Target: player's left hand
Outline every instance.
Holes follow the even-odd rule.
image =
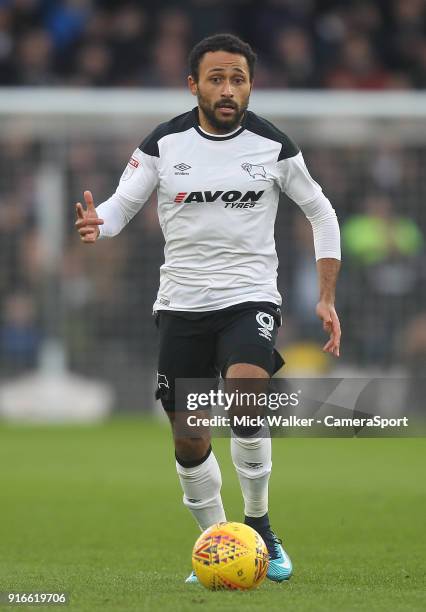
[[[340,349],[341,329],[339,319],[333,304],[322,301],[319,301],[316,307],[316,314],[323,322],[323,330],[330,334],[330,338],[323,347],[323,352],[328,352],[337,357],[340,357]]]

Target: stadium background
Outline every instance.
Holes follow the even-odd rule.
[[[156,340],[151,311],[164,246],[156,218],[155,197],[117,238],[86,249],[74,231],[74,204],[89,187],[98,203],[110,195],[133,149],[155,124],[187,109],[195,101],[184,93],[187,51],[205,34],[231,30],[251,42],[260,56],[253,106],[300,142],[312,173],[335,206],[342,226],[344,263],[338,289],[337,305],[344,332],[340,361],[329,360],[320,352],[324,338],[314,314],[316,283],[310,230],[296,206],[282,199],[276,229],[285,322],[278,340],[288,363],[282,375],[391,376],[424,375],[426,359],[425,173],[426,161],[426,67],[425,4],[424,0],[322,1],[307,0],[136,2],[65,0],[0,0],[0,591],[69,591],[72,609],[80,612],[229,610],[362,611],[424,611],[425,533],[424,439],[275,439],[270,515],[295,564],[295,576],[288,585],[265,584],[256,592],[244,594],[189,591],[182,582],[190,568],[190,551],[198,531],[182,504],[168,427],[157,415],[153,398]],[[229,519],[242,520],[241,498],[226,439],[217,439],[213,444],[223,472],[223,495]],[[113,418],[96,421],[108,410],[113,409]]]
[[[421,0],[329,2],[271,0],[266,2],[198,0],[183,2],[104,2],[15,0],[0,2],[0,82],[2,88],[0,190],[0,302],[0,383],[40,366],[48,338],[53,338],[61,345],[49,361],[63,361],[71,371],[112,384],[116,410],[151,410],[157,341],[151,315],[164,245],[156,217],[154,196],[121,236],[93,250],[83,248],[73,230],[73,205],[88,187],[99,204],[112,193],[131,152],[158,122],[174,115],[175,96],[184,110],[195,101],[178,98],[185,86],[187,52],[199,38],[217,31],[233,31],[251,42],[259,54],[255,91],[266,94],[281,111],[266,114],[301,144],[309,168],[333,203],[342,226],[344,265],[336,298],[344,332],[339,371],[346,373],[421,371],[426,356],[425,247],[426,218],[424,213],[426,148],[423,93],[426,76],[425,6]],[[310,232],[296,206],[285,202],[279,209],[276,233],[279,258],[279,288],[284,297],[284,325],[278,338],[290,372],[327,374],[337,367],[318,350],[324,337],[314,314],[316,284]],[[149,98],[150,113],[129,115],[125,101],[137,93],[136,105]],[[54,192],[39,183],[47,165],[62,181]],[[394,116],[385,116],[394,93],[402,94]],[[41,200],[58,198],[58,207],[43,213]],[[95,114],[102,100],[115,108],[115,114]],[[64,238],[46,254],[46,248],[62,230]],[[374,101],[354,98],[371,92],[380,96]],[[156,115],[156,106],[168,101],[168,111]],[[81,95],[67,103],[67,92],[80,91]],[[314,114],[318,106],[328,107],[328,115]],[[71,120],[76,98],[79,115]],[[289,94],[306,92],[294,101]],[[357,118],[354,105],[365,113]],[[353,115],[344,117],[348,103]],[[46,214],[54,225],[47,230]],[[347,93],[344,101],[332,96]],[[36,104],[45,108],[31,114]],[[94,100],[82,97],[92,91]],[[47,97],[36,103],[42,91]]]

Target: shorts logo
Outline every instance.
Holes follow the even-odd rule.
[[[169,383],[166,376],[157,372],[157,383],[158,389],[163,388],[161,387],[169,389]]]
[[[272,340],[272,335],[271,333],[274,327],[274,318],[270,314],[260,311],[257,312],[256,319],[257,323],[261,326],[257,329],[259,330],[259,335],[263,337],[268,340]]]
[[[258,176],[264,179],[266,179],[266,173],[265,169],[263,165],[257,165],[249,163],[245,163],[241,164],[242,169],[246,171],[250,176],[250,177],[254,179]]]

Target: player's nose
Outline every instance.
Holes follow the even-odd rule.
[[[229,81],[225,81],[223,87],[221,94],[224,97],[233,97],[234,93],[233,94],[233,89],[231,84]]]

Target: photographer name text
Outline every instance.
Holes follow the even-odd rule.
[[[194,414],[187,417],[187,425],[191,427],[287,427],[295,428],[300,427],[313,427],[320,425],[327,427],[342,428],[351,427],[355,428],[372,427],[383,429],[390,427],[408,427],[408,417],[391,418],[387,418],[376,415],[368,418],[360,417],[346,417],[344,418],[328,415],[323,418],[299,417],[293,415],[286,417],[280,415],[252,416],[245,415],[241,416],[235,415],[232,417],[217,415],[209,417],[201,417]]]

